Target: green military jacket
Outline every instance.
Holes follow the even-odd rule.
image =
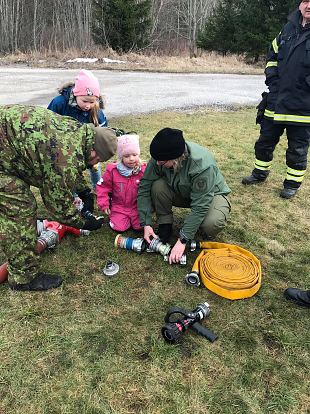
[[[39,189],[43,202],[55,220],[71,225],[82,226],[84,221],[73,205],[72,191],[81,191],[87,186],[82,174],[87,167],[87,163],[94,143],[94,131],[91,125],[87,124],[82,125],[71,118],[60,116],[42,107],[16,105],[12,106],[0,106],[0,173],[18,177],[29,185]]]
[[[154,181],[160,178],[165,179],[172,190],[179,196],[190,201],[190,205],[191,211],[185,219],[182,230],[183,233],[187,239],[193,239],[199,227],[207,214],[210,205],[215,195],[226,195],[231,192],[220,171],[212,154],[205,148],[193,142],[186,141],[188,156],[184,161],[179,171],[176,171],[157,165],[155,160],[151,159],[148,164],[139,185],[138,200],[138,209],[141,225],[152,225],[152,211],[151,188]]]

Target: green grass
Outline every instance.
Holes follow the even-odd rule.
[[[292,200],[279,199],[279,193],[285,173],[286,137],[282,139],[275,153],[274,168],[266,184],[248,188],[240,184],[241,178],[251,171],[253,163],[253,145],[259,131],[254,124],[254,109],[231,112],[199,111],[190,113],[174,112],[114,119],[112,125],[140,133],[143,158],[147,159],[150,140],[159,129],[168,126],[182,129],[186,138],[207,146],[214,154],[231,189],[232,214],[230,223],[218,237],[219,241],[237,244],[252,251],[262,262],[263,280],[261,290],[251,299],[230,302],[202,288],[190,288],[182,280],[198,254],[192,253],[186,268],[166,264],[159,255],[118,250],[113,246],[115,235],[107,226],[87,237],[75,238],[69,235],[55,249],[41,254],[41,269],[60,272],[64,279],[63,287],[46,293],[20,293],[9,290],[6,283],[1,285],[0,328],[0,414],[127,414],[131,413],[154,414],[222,414],[309,413],[309,311],[287,302],[282,295],[287,286],[309,287],[309,227],[308,197],[310,182],[307,176],[298,195]],[[169,307],[178,305],[190,310],[203,300],[211,304],[211,316],[203,323],[219,335],[214,344],[188,331],[177,345],[166,345],[160,334],[164,316]],[[107,258],[120,264],[120,272],[110,280],[101,274]],[[177,220],[182,220],[186,211],[176,211]]]

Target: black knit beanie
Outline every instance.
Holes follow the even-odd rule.
[[[182,131],[177,129],[168,128],[164,128],[157,133],[153,139],[150,145],[150,153],[153,159],[157,161],[164,161],[177,159],[179,157],[184,153],[185,149],[185,142]]]

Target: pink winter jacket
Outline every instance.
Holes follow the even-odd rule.
[[[141,169],[138,174],[127,177],[120,174],[117,169],[117,163],[113,162],[108,164],[102,178],[98,183],[96,187],[97,201],[98,206],[102,211],[108,208],[111,208],[111,212],[116,212],[126,214],[130,214],[133,210],[137,210],[137,201],[138,187],[146,167],[146,163],[141,164]],[[112,202],[110,207],[110,197]]]

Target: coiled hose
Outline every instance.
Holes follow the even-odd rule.
[[[212,242],[200,242],[200,248],[203,249],[197,258],[191,272],[199,274],[201,280],[205,287],[211,291],[225,298],[233,300],[252,297],[260,289],[262,276],[260,261],[250,252],[238,246],[224,243]]]

